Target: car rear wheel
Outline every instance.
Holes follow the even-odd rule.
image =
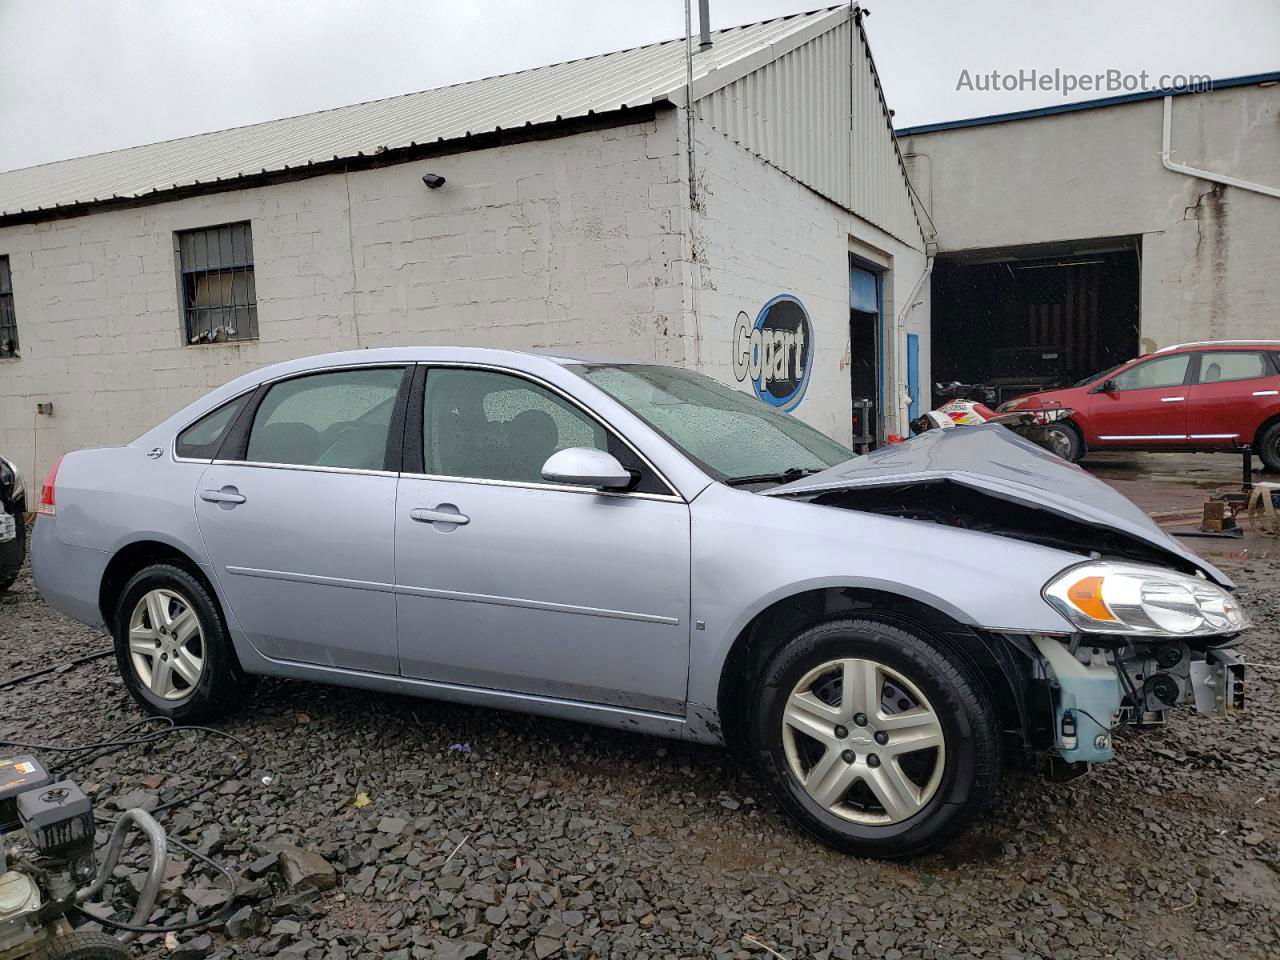
[[[32,955],[31,960],[130,960],[134,956],[130,948],[119,940],[104,933],[87,931],[77,931],[55,937],[47,941]]]
[[[1272,472],[1280,473],[1280,421],[1268,427],[1261,435],[1257,451],[1260,458],[1267,469]]]
[[[1084,455],[1084,443],[1078,430],[1069,423],[1061,422],[1056,422],[1045,425],[1045,445],[1049,450],[1068,462],[1077,462]]]
[[[183,723],[201,722],[230,713],[247,693],[251,681],[242,673],[219,609],[203,583],[185,568],[159,563],[139,571],[125,585],[116,608],[113,631],[118,668],[132,696],[147,712]]]
[[[809,628],[781,647],[767,664],[758,683],[750,725],[753,749],[772,794],[801,826],[824,843],[850,853],[883,858],[911,857],[934,849],[957,836],[994,797],[1000,775],[1001,735],[984,682],[920,634],[873,620],[847,618]]]
[[[15,534],[13,539],[0,543],[0,593],[7,591],[17,579],[26,556],[26,529],[23,515],[19,513],[14,516]]]

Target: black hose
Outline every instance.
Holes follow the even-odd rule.
[[[0,681],[0,689],[4,689],[39,678],[43,676],[114,655],[114,648],[109,648],[103,651],[70,660],[58,665],[48,667],[26,674]]]

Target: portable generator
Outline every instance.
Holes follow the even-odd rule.
[[[143,810],[129,810],[115,823],[100,870],[95,857],[95,819],[91,800],[72,780],[56,780],[33,755],[0,759],[0,960],[34,957],[43,960],[119,960],[133,956],[126,944],[134,933],[113,937],[105,933],[73,930],[67,916],[99,894],[114,868],[130,826],[140,829],[151,843],[151,863],[131,924],[142,925],[152,910],[164,870],[167,846],[164,830]]]

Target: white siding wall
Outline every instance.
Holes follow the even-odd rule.
[[[698,116],[725,135],[821,194],[910,245],[924,245],[866,40],[860,25],[850,16],[842,23],[697,101]]]
[[[674,212],[687,201],[671,110],[655,122],[333,176],[45,223],[0,228],[0,253],[10,257],[22,357],[0,361],[0,449],[39,482],[54,456],[69,449],[127,442],[170,412],[233,376],[281,359],[355,347],[357,320],[362,345],[450,343],[631,356],[679,363],[684,305],[682,245]],[[252,223],[261,340],[257,342],[183,346],[173,231],[246,219]],[[447,176],[445,188],[429,191],[419,179],[428,170]],[[54,416],[35,416],[38,401],[53,401]]]
[[[760,162],[755,156],[705,123],[696,124],[702,212],[693,218],[699,284],[696,296],[702,340],[700,370],[734,385],[732,331],[739,310],[753,318],[766,302],[779,293],[792,293],[806,306],[815,330],[812,378],[804,398],[793,414],[846,444],[851,438],[850,346],[848,257],[852,242],[878,251],[889,263],[883,304],[892,356],[885,377],[886,406],[894,405],[886,425],[891,432],[905,433],[905,405],[895,403],[905,385],[904,353],[906,332],[921,335],[921,384],[928,384],[928,304],[907,311],[903,329],[891,329],[925,267],[925,255],[811,191],[775,167]]]

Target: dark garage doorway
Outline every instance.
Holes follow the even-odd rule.
[[[881,424],[883,387],[882,378],[883,297],[881,272],[851,254],[849,258],[850,293],[850,383],[853,415],[852,420],[853,446],[861,452],[876,445],[882,438]]]
[[[932,280],[932,370],[934,382],[990,385],[997,403],[1034,390],[1070,384],[1136,356],[1139,351],[1139,304],[1140,252],[1137,237],[1103,241],[1094,250],[1080,245],[1043,245],[1021,249],[940,255],[936,260]]]

